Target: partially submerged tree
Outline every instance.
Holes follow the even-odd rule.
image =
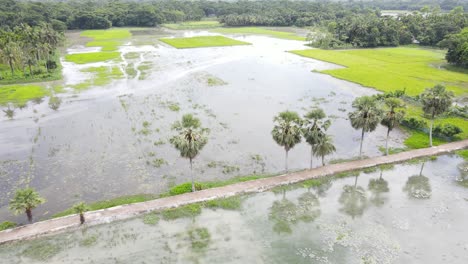
[[[322,135],[324,136],[320,137],[316,145],[314,145],[313,152],[314,156],[321,157],[322,162],[322,166],[325,166],[325,156],[329,155],[337,151],[330,136],[326,135]]]
[[[452,103],[452,99],[454,96],[453,92],[447,91],[445,87],[441,85],[437,85],[432,88],[426,88],[424,92],[420,96],[423,107],[423,112],[431,119],[429,132],[430,144],[431,148],[433,146],[432,137],[434,119],[448,110]]]
[[[385,103],[386,109],[384,115],[381,122],[382,125],[387,127],[387,132],[385,148],[386,150],[386,155],[389,155],[388,146],[389,137],[390,133],[394,128],[398,126],[401,121],[402,121],[406,113],[402,110],[398,108],[400,108],[405,107],[403,103],[400,99],[396,98],[387,98],[385,99]]]
[[[310,169],[314,168],[313,167],[313,156],[314,152],[313,151],[315,146],[321,138],[325,136],[325,132],[329,127],[331,123],[330,120],[323,120],[326,116],[322,109],[314,109],[306,114],[304,117],[304,127],[302,130],[305,141],[311,146]]]
[[[288,170],[288,153],[296,144],[300,143],[301,139],[301,130],[302,122],[299,116],[296,112],[290,111],[284,111],[274,118],[275,125],[271,133],[273,138],[278,145],[282,146],[285,150],[285,167],[286,173]]]
[[[183,116],[181,121],[177,121],[173,126],[173,129],[179,133],[170,139],[170,143],[180,152],[181,157],[189,159],[190,163],[190,170],[192,186],[192,192],[196,191],[195,190],[195,186],[193,174],[193,159],[198,155],[201,150],[206,144],[208,140],[207,135],[209,130],[201,127],[201,123],[199,119],[195,117],[191,114],[187,114]]]
[[[365,132],[371,132],[375,130],[381,120],[382,116],[382,110],[379,106],[374,98],[369,96],[363,96],[357,98],[353,101],[352,105],[356,110],[348,115],[353,128],[362,130],[360,148],[359,155],[361,159],[362,156],[362,149]]]
[[[85,223],[85,218],[84,213],[88,211],[89,209],[87,205],[83,202],[79,202],[81,203],[78,203],[73,206],[73,211],[74,209],[75,213],[79,214],[80,222],[81,225]]]
[[[17,190],[13,199],[10,200],[10,210],[13,210],[15,214],[26,213],[29,222],[32,223],[33,218],[32,215],[32,210],[41,204],[45,203],[45,199],[39,196],[39,194],[32,188],[28,188]]]

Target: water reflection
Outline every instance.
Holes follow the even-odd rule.
[[[270,209],[269,218],[274,224],[273,227],[273,231],[280,234],[283,233],[292,234],[291,224],[297,223],[297,206],[292,202],[286,198],[286,186],[281,188],[283,195],[281,201],[274,201]]]
[[[428,177],[422,175],[425,163],[424,161],[421,166],[420,174],[418,175],[414,175],[409,177],[403,189],[404,192],[407,192],[408,196],[408,197],[412,198],[421,199],[429,199],[431,196],[432,191],[430,183]]]
[[[380,172],[380,177],[376,179],[370,179],[369,181],[368,188],[371,193],[372,193],[370,198],[369,199],[370,202],[374,205],[378,207],[380,207],[384,205],[388,198],[386,198],[388,197],[383,195],[383,193],[388,193],[389,191],[388,182],[382,177],[383,173],[383,172],[382,168]]]
[[[463,162],[458,166],[459,172],[460,170],[460,175],[457,179],[458,184],[465,187],[468,187],[468,162]]]
[[[313,221],[320,216],[321,212],[320,207],[320,202],[317,196],[309,191],[308,191],[300,196],[299,195],[298,202],[298,212],[297,212],[299,220],[304,222],[309,223]]]
[[[355,181],[354,185],[345,185],[339,199],[340,204],[342,204],[340,211],[350,216],[354,219],[357,216],[362,216],[368,204],[366,192],[364,188],[360,186],[357,186],[357,183],[359,175],[355,176]]]

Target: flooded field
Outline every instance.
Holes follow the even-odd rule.
[[[233,200],[222,207],[231,209],[211,208],[206,207],[192,217],[178,218],[168,214],[151,214],[126,221],[87,228],[78,231],[30,241],[0,246],[0,258],[7,263],[180,263],[401,263],[447,263],[460,264],[468,262],[468,244],[466,220],[468,216],[468,195],[462,181],[466,175],[461,175],[457,165],[464,161],[454,156],[442,156],[424,164],[415,162],[362,172],[358,175],[350,175],[320,185],[310,186],[306,183],[238,198],[239,206],[234,206]]]
[[[329,130],[338,149],[331,159],[350,158],[358,155],[360,134],[351,127],[347,118],[353,99],[361,95],[374,94],[374,90],[311,71],[339,66],[297,56],[285,51],[305,49],[305,42],[250,35],[229,37],[253,44],[248,46],[190,49],[179,50],[157,41],[160,37],[209,35],[213,33],[198,31],[137,31],[119,48],[120,58],[109,62],[77,64],[62,60],[64,81],[58,85],[65,92],[59,95],[63,101],[58,111],[49,110],[47,100],[31,102],[23,109],[17,109],[14,121],[0,116],[0,219],[24,222],[24,216],[14,217],[8,210],[8,203],[14,191],[28,184],[36,189],[48,202],[35,210],[36,218],[45,218],[81,200],[88,202],[139,193],[161,193],[173,185],[190,180],[188,161],[179,157],[179,153],[167,141],[174,133],[170,126],[184,114],[193,112],[210,131],[209,142],[194,162],[196,180],[209,181],[256,173],[278,173],[284,169],[284,151],[272,139],[273,116],[283,110],[295,110],[302,115],[315,106],[323,108],[333,122]],[[310,149],[304,142],[290,152],[289,166],[292,170],[309,168]],[[371,156],[381,155],[378,147],[384,145],[385,129],[381,128],[365,137],[364,155]],[[97,47],[85,47],[86,39],[79,38],[77,33],[70,33],[68,54],[98,51]],[[392,131],[391,147],[401,147],[404,134]],[[267,193],[254,199],[273,199]],[[216,217],[217,212],[211,212],[205,217]]]

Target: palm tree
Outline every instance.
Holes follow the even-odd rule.
[[[329,127],[331,123],[329,119],[324,121],[323,120],[326,116],[322,109],[314,109],[306,114],[304,117],[304,127],[302,132],[306,142],[311,146],[311,152],[310,169],[314,168],[313,167],[313,152],[314,146],[318,143],[319,139],[325,135],[325,132]]]
[[[273,138],[278,145],[284,147],[285,151],[285,167],[286,173],[288,170],[288,154],[289,150],[293,148],[296,144],[300,143],[301,139],[301,128],[302,122],[299,116],[296,112],[290,111],[284,111],[274,118],[275,125],[271,133]]]
[[[452,99],[454,95],[451,91],[447,91],[443,85],[437,85],[432,88],[426,88],[424,92],[420,96],[423,106],[423,110],[426,115],[430,117],[431,121],[430,126],[430,146],[433,147],[432,138],[432,134],[433,124],[435,117],[443,113],[448,110],[452,103]]]
[[[79,214],[80,219],[80,223],[81,225],[85,223],[85,220],[84,213],[89,210],[88,206],[83,202],[79,202],[81,203],[78,203],[73,206],[73,211],[74,209],[75,213]]]
[[[313,154],[318,157],[321,157],[322,161],[322,166],[325,166],[325,162],[324,157],[333,153],[336,152],[336,148],[333,144],[331,137],[327,135],[323,135],[320,139],[319,137],[318,143],[314,146],[313,150]]]
[[[15,66],[18,62],[21,57],[22,52],[20,47],[17,43],[12,41],[9,41],[0,47],[0,58],[4,61],[9,65],[12,76],[14,75],[14,70]]]
[[[386,98],[385,101],[385,105],[387,108],[386,112],[384,114],[383,118],[381,122],[382,125],[387,127],[386,145],[385,146],[386,151],[386,155],[389,155],[388,147],[389,135],[392,130],[397,126],[399,125],[400,121],[404,118],[405,112],[402,110],[397,110],[397,108],[400,108],[404,106],[403,102],[400,99],[396,98]]]
[[[365,132],[371,132],[375,130],[381,120],[382,116],[382,110],[377,104],[376,100],[369,96],[364,96],[357,98],[353,101],[352,106],[357,110],[349,113],[349,117],[352,127],[356,129],[362,129],[360,148],[359,155],[361,159],[362,156],[362,149]]]
[[[33,219],[32,216],[32,210],[41,204],[45,203],[45,199],[39,196],[39,194],[32,188],[28,188],[17,190],[13,199],[10,200],[10,210],[13,210],[15,214],[18,214],[24,212],[26,213],[28,220],[31,223]]]
[[[175,136],[170,139],[171,144],[180,152],[181,157],[189,159],[190,163],[190,170],[192,185],[192,192],[196,191],[195,190],[195,185],[193,175],[193,159],[198,155],[201,150],[206,144],[208,140],[207,135],[209,129],[201,128],[201,123],[199,119],[190,114],[187,114],[182,117],[182,120],[177,122],[173,125],[173,129],[177,131],[178,135]]]

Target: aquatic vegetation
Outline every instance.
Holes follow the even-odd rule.
[[[241,171],[239,170],[241,169],[237,166],[223,165],[222,173],[225,174],[231,174],[237,172]]]
[[[245,45],[250,45],[250,43],[245,42],[236,40],[221,36],[197,36],[199,37],[181,38],[168,38],[160,39],[160,41],[179,49],[191,48],[214,47],[228,46]]]
[[[208,201],[204,203],[204,206],[208,208],[219,208],[227,210],[238,210],[242,207],[242,202],[241,197],[237,196],[232,196],[234,197],[216,199]]]
[[[120,53],[118,52],[92,52],[88,53],[84,53],[70,54],[65,55],[65,60],[71,62],[78,64],[84,64],[97,62],[101,62],[118,59],[120,58]]]
[[[207,228],[196,228],[194,229],[190,229],[188,232],[189,238],[191,242],[192,249],[195,250],[201,250],[205,248],[210,244],[211,240],[211,236]]]
[[[153,212],[154,213],[145,214],[147,215],[143,216],[143,223],[147,224],[148,225],[156,225],[159,221],[160,220],[159,216],[155,213]]]
[[[161,158],[157,158],[157,159],[152,160],[151,165],[156,168],[159,168],[164,165],[168,164],[167,161]]]
[[[217,77],[212,76],[207,78],[207,85],[210,86],[218,86],[227,85],[227,83],[221,79]]]
[[[52,110],[57,111],[59,108],[62,102],[62,101],[59,97],[55,96],[51,96],[49,99],[49,103],[48,101],[49,106]]]
[[[59,253],[62,249],[59,244],[54,243],[46,241],[34,241],[29,247],[24,250],[21,254],[26,257],[34,260],[41,261],[46,261],[50,259]]]
[[[281,31],[273,29],[262,28],[258,27],[231,27],[227,28],[221,28],[213,30],[211,31],[223,34],[247,34],[264,35],[268,36],[282,39],[291,40],[305,41],[307,37],[301,36],[299,36],[294,33],[290,32]]]
[[[85,238],[79,242],[80,246],[85,247],[91,247],[97,244],[98,240],[98,236],[96,235],[92,235]]]
[[[161,215],[164,220],[172,220],[180,218],[194,217],[201,214],[201,210],[202,208],[201,204],[190,204],[188,205],[180,206],[176,208],[173,208],[165,210],[161,212]]]

